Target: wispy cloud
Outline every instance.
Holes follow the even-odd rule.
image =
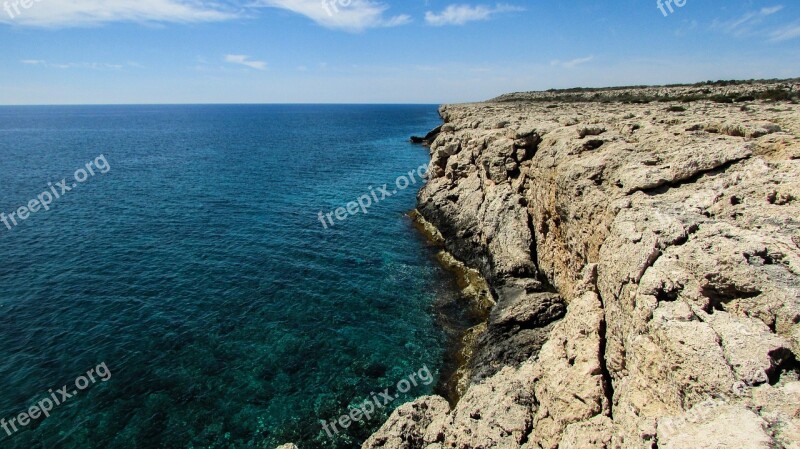
[[[756,27],[765,21],[765,19],[779,12],[785,8],[781,5],[775,5],[775,6],[763,8],[757,11],[751,11],[738,18],[732,20],[724,21],[717,19],[712,23],[712,29],[716,29],[735,36],[739,37],[755,33]]]
[[[66,63],[52,63],[45,60],[29,59],[19,61],[24,65],[39,66],[48,68],[65,69],[80,69],[103,70],[119,70],[125,67],[125,64],[116,64],[92,62],[82,62],[78,63],[74,62]],[[142,67],[136,63],[131,62],[126,65],[134,67]]]
[[[675,30],[675,35],[678,37],[683,37],[698,29],[699,27],[699,22],[696,20],[684,20],[682,26]]]
[[[30,8],[18,7],[19,11],[12,10],[13,14],[0,13],[0,24],[31,27],[54,28],[89,27],[118,22],[163,23],[192,23],[225,21],[255,17],[258,10],[269,8],[284,10],[302,15],[324,27],[352,32],[360,32],[371,28],[396,27],[412,22],[411,16],[404,14],[389,14],[389,5],[379,0],[162,0],[47,0],[41,3],[35,1]],[[16,3],[9,0],[8,3],[12,9]]]
[[[426,12],[425,19],[428,24],[434,26],[457,25],[463,25],[469,22],[487,20],[496,14],[510,12],[519,12],[524,11],[524,8],[500,3],[493,7],[482,5],[473,6],[464,4],[455,4],[447,6],[441,13],[435,13],[431,11]]]
[[[316,23],[327,28],[343,30],[353,32],[359,32],[370,28],[393,27],[407,24],[411,22],[411,16],[405,15],[386,16],[389,6],[370,0],[350,0],[346,2],[341,0],[257,0],[254,6],[277,8],[288,10],[307,17]]]
[[[571,69],[583,64],[590,62],[595,59],[593,55],[588,57],[573,59],[574,60],[565,61],[555,60],[551,62],[551,66],[559,66],[564,68]]]
[[[240,55],[230,54],[225,56],[225,61],[232,64],[237,64],[245,66],[251,68],[259,70],[267,70],[267,63],[263,61],[252,60],[249,55]]]
[[[775,42],[781,42],[793,39],[800,38],[800,23],[795,23],[779,29],[772,32],[770,36],[770,41]]]
[[[20,12],[12,17],[6,13],[0,14],[0,23],[4,23],[25,26],[55,28],[93,26],[114,22],[176,22],[181,23],[208,22],[228,20],[240,16],[241,12],[228,7],[222,7],[218,2],[202,0],[48,0],[44,3],[34,3],[29,9],[20,8]]]

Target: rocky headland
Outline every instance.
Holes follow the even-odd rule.
[[[443,126],[417,142],[431,144],[431,179],[419,194],[417,217],[421,227],[438,236],[452,264],[462,264],[485,281],[487,321],[466,334],[462,348],[465,363],[454,381],[458,402],[432,395],[401,406],[362,447],[399,449],[490,448],[582,449],[621,448],[800,448],[800,151],[800,80],[661,87],[556,91],[509,94],[486,103],[442,106]]]

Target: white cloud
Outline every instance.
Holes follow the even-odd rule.
[[[727,21],[716,20],[712,23],[711,28],[738,37],[752,36],[765,38],[770,42],[778,43],[800,38],[800,23],[796,22],[782,25],[776,24],[774,19],[769,25],[765,23],[773,16],[784,10],[784,5],[775,5],[777,6],[765,7],[755,11],[751,11],[736,19]]]
[[[259,6],[284,9],[300,14],[325,27],[353,32],[357,32],[372,28],[401,26],[411,22],[411,17],[407,15],[397,15],[386,18],[385,14],[389,7],[384,4],[369,0],[259,0],[254,6]]]
[[[7,2],[12,12],[4,11],[0,14],[0,23],[39,27],[64,27],[93,26],[113,22],[177,22],[184,23],[222,21],[238,17],[239,13],[229,8],[222,8],[218,2],[200,0],[43,0],[35,2],[27,9],[20,5],[17,12],[13,6],[13,2]]]
[[[571,69],[583,64],[590,62],[594,60],[594,56],[589,56],[587,57],[574,59],[569,61],[565,61],[555,60],[551,62],[551,66],[559,66],[564,68]]]
[[[783,5],[775,5],[777,6],[763,8],[760,10],[760,14],[766,16],[774,14],[781,11],[784,7]]]
[[[69,63],[52,63],[44,60],[26,59],[19,61],[23,64],[28,65],[40,66],[48,68],[65,69],[72,69],[111,70],[120,70],[126,66],[122,64],[116,64],[92,62],[87,62],[77,63],[73,62]],[[129,63],[126,65],[134,67],[136,63]]]
[[[250,56],[244,55],[236,55],[230,54],[225,56],[225,61],[229,63],[243,65],[247,67],[259,70],[267,70],[267,63],[263,61],[251,60]]]
[[[31,7],[13,6],[15,2],[2,0],[0,6],[8,5],[12,12],[0,11],[0,23],[19,26],[58,28],[95,26],[115,22],[167,23],[186,23],[213,22],[252,17],[255,9],[267,7],[286,10],[306,16],[318,24],[329,28],[355,32],[371,28],[400,26],[412,22],[409,15],[387,16],[388,6],[375,0],[165,0],[33,0]]]
[[[762,23],[766,18],[775,14],[784,9],[783,5],[777,5],[770,7],[766,7],[756,11],[751,11],[736,19],[727,21],[715,20],[712,25],[712,29],[717,29],[736,36],[744,36],[752,33],[754,27]]]
[[[444,9],[441,13],[435,13],[431,11],[426,12],[425,19],[428,24],[434,26],[457,25],[463,25],[469,22],[476,21],[488,20],[494,15],[507,12],[519,12],[525,9],[507,4],[498,4],[494,7],[482,5],[473,6],[461,4],[462,5],[453,4]]]
[[[800,24],[796,23],[795,24],[789,25],[779,29],[772,32],[770,37],[770,41],[775,42],[781,42],[793,39],[800,37]]]

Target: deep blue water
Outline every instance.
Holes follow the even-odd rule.
[[[404,213],[414,208],[418,184],[327,230],[316,216],[322,210],[328,212],[428,162],[427,150],[407,144],[408,135],[423,133],[440,123],[435,106],[89,106],[85,107],[0,107],[0,210],[7,216],[64,178],[78,186],[10,229],[0,223],[0,418],[11,419],[60,388],[105,362],[111,376],[106,382],[99,381],[11,436],[0,429],[1,448],[268,448],[291,441],[306,447],[352,448],[382,423],[379,416],[331,439],[321,429],[320,420],[333,421],[354,404],[427,365],[438,380],[447,343],[433,307],[438,295],[452,295],[450,282]],[[102,155],[108,161],[83,183],[74,183],[73,172]],[[435,385],[420,385],[392,404],[430,393]]]

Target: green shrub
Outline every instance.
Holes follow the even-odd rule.
[[[681,98],[680,97],[680,101],[687,103],[704,100],[706,97],[702,95],[687,95]]]
[[[792,99],[792,95],[789,91],[781,89],[771,89],[766,91],[761,92],[757,95],[758,99],[764,100],[775,101],[788,101]]]
[[[719,94],[721,95],[715,95],[709,98],[712,101],[716,103],[733,103],[734,99],[729,96]]]

